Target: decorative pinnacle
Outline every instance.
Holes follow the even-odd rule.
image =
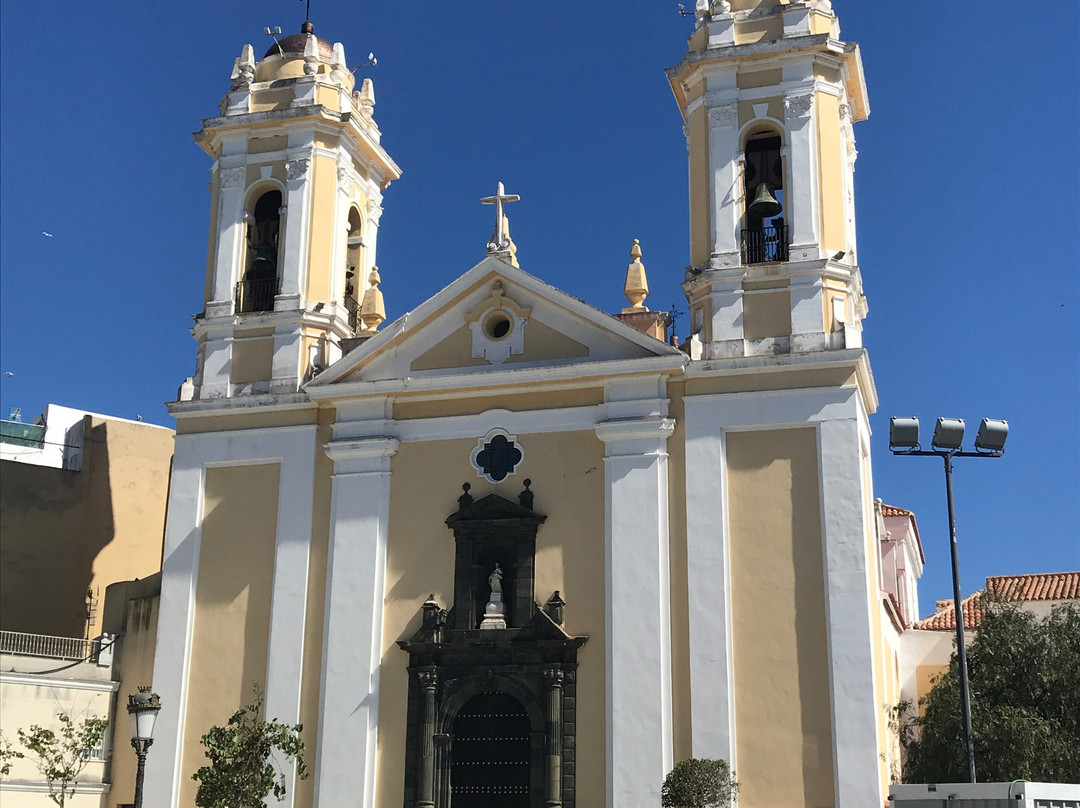
[[[377,266],[373,266],[369,276],[369,288],[365,290],[360,309],[360,318],[364,325],[364,333],[373,334],[386,318],[383,295],[378,286],[381,281]]]
[[[649,289],[646,276],[645,268],[641,260],[642,253],[638,239],[634,239],[631,254],[632,262],[628,265],[624,287],[624,293],[631,305],[623,309],[623,313],[628,313],[648,311],[643,302],[649,294]]]

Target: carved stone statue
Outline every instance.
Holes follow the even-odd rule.
[[[500,566],[497,562],[495,568],[488,578],[490,589],[490,598],[485,609],[485,614],[480,626],[482,630],[499,629],[506,629],[506,624],[502,593],[502,583],[503,573]]]

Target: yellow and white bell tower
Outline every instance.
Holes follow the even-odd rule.
[[[666,72],[684,118],[689,158],[691,255],[684,288],[689,302],[695,359],[804,353],[861,347],[861,321],[867,312],[857,260],[853,191],[855,152],[852,124],[867,117],[869,109],[858,45],[839,41],[839,26],[830,0],[698,0],[695,27],[684,61]]]
[[[384,318],[374,259],[383,190],[401,171],[380,144],[380,132],[373,119],[374,91],[369,78],[357,89],[342,46],[317,37],[308,21],[300,33],[278,38],[258,62],[251,45],[245,46],[232,71],[230,91],[221,102],[221,116],[203,121],[195,140],[214,160],[211,186],[211,221],[203,312],[197,317],[193,332],[199,344],[197,373],[181,388],[180,401],[295,393],[311,374],[342,356],[342,341],[374,331]]]

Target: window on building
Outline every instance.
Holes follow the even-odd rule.
[[[261,194],[254,206],[248,223],[247,258],[244,275],[238,286],[238,310],[242,312],[273,311],[274,299],[279,291],[279,256],[278,252],[282,195],[277,189]]]

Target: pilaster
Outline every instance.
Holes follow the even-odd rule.
[[[667,416],[661,378],[610,385],[605,397],[609,419],[596,425],[596,434],[605,444],[606,534],[605,538],[606,634],[607,808],[652,808],[659,803],[661,783],[673,764],[670,623],[667,440],[674,431],[674,422]]]
[[[390,436],[335,440],[324,448],[334,463],[331,500],[330,543],[327,572],[319,735],[315,771],[315,805],[319,808],[333,808],[344,805],[374,808],[380,672],[390,490],[391,461],[399,442]]]

